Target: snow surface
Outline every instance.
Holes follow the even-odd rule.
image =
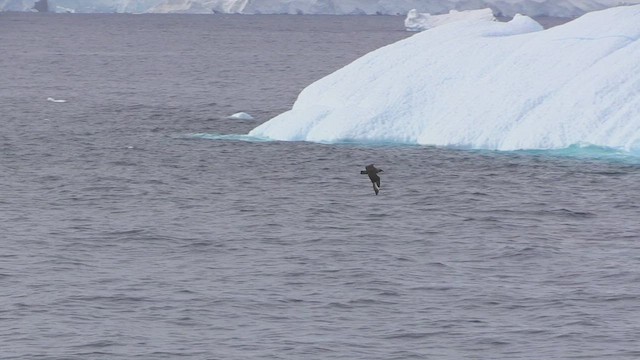
[[[589,13],[571,22],[545,30],[529,17],[517,16],[509,23],[475,20],[454,22],[419,33],[370,53],[304,89],[291,109],[252,130],[248,135],[280,140],[324,142],[356,141],[361,142],[386,142],[503,150],[530,149],[563,149],[573,145],[588,144],[640,153],[640,5]]]
[[[640,4],[640,0],[472,0],[49,0],[50,8],[58,12],[74,12],[85,13],[90,12],[147,13],[151,12],[178,13],[213,13],[272,14],[373,14],[404,15],[413,8],[422,13],[443,14],[453,10],[471,10],[485,8],[491,8],[496,15],[513,16],[518,13],[534,16],[575,17],[588,12],[625,4]],[[36,0],[0,0],[0,11],[31,11]]]
[[[435,27],[443,25],[447,23],[464,20],[477,20],[494,21],[496,20],[491,9],[485,7],[485,9],[461,11],[451,10],[448,14],[436,15],[432,15],[428,13],[419,13],[415,8],[409,11],[405,20],[405,27],[407,31],[423,31]]]

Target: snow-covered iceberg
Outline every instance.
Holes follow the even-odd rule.
[[[500,150],[565,148],[577,144],[589,144],[638,152],[640,146],[640,5],[607,9],[587,14],[571,22],[546,30],[530,18],[518,15],[508,23],[489,21],[460,21],[433,28],[370,53],[304,89],[291,109],[252,130],[248,135],[279,140],[326,142],[354,141],[369,142],[389,142]]]
[[[452,10],[447,14],[435,15],[427,13],[419,13],[415,8],[409,11],[405,20],[405,27],[407,31],[423,31],[428,29],[446,24],[451,22],[460,21],[477,20],[492,21],[496,20],[491,9],[487,8],[483,9],[462,11]]]

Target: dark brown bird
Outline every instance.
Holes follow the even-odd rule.
[[[370,164],[365,167],[365,170],[361,171],[361,174],[367,174],[372,183],[374,191],[376,195],[378,195],[380,187],[380,178],[377,174],[384,171],[375,167],[374,164]]]

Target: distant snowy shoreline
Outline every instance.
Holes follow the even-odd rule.
[[[496,17],[512,17],[517,13],[533,17],[575,18],[585,13],[621,5],[640,4],[640,0],[593,0],[580,2],[573,0],[48,0],[49,11],[63,13],[173,13],[202,14],[224,13],[229,14],[290,14],[309,15],[313,14],[342,15],[398,15],[405,16],[412,8],[421,13],[444,14],[452,10],[462,11],[490,8]],[[0,11],[34,11],[35,0],[0,0]]]

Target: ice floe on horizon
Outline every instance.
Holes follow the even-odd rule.
[[[248,135],[290,141],[338,142],[348,141],[391,142],[490,150],[563,149],[578,143],[640,153],[640,5],[614,8],[591,13],[568,23],[546,30],[527,16],[517,16],[508,23],[489,21],[460,21],[433,28],[372,52],[304,89],[290,110],[253,129]]]

